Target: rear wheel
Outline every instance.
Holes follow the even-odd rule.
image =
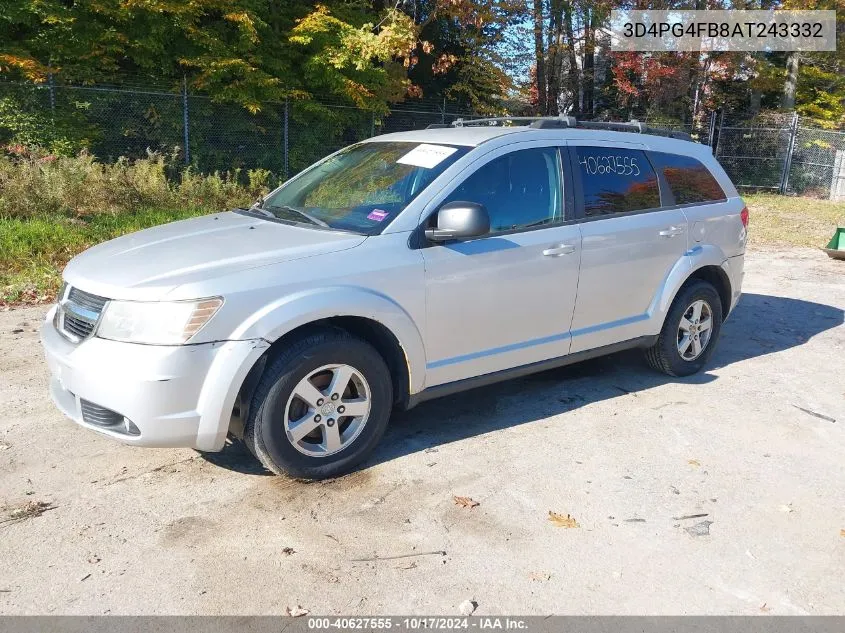
[[[653,368],[671,376],[686,376],[698,372],[706,363],[713,352],[720,332],[722,320],[722,307],[718,292],[712,285],[704,281],[696,280],[682,288],[672,305],[666,317],[663,327],[656,343],[646,351],[646,359]]]
[[[267,367],[255,392],[245,430],[245,443],[266,468],[276,473],[311,479],[329,478],[349,472],[372,452],[386,429],[392,404],[392,384],[389,371],[383,359],[371,345],[340,330],[326,329],[293,340]]]

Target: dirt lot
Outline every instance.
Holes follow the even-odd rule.
[[[618,613],[845,614],[845,354],[845,268],[815,250],[755,251],[748,256],[744,298],[727,325],[707,373],[675,381],[647,371],[635,353],[624,354],[428,403],[398,418],[368,468],[336,481],[307,484],[267,475],[238,446],[206,458],[189,450],[129,449],[65,421],[47,400],[47,373],[35,333],[43,308],[0,313],[0,613],[115,613],[279,614],[298,604],[316,614],[451,614],[468,598],[478,601],[477,614]],[[578,528],[559,527],[549,519],[549,510],[576,519]],[[471,509],[455,504],[453,495],[470,497],[481,504]]]

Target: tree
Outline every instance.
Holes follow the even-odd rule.
[[[404,5],[418,27],[419,41],[416,50],[412,53],[408,76],[412,83],[411,96],[457,102],[458,106],[480,112],[493,113],[501,109],[502,100],[515,86],[514,77],[505,71],[515,62],[510,56],[513,49],[506,40],[509,30],[516,27],[530,15],[523,0],[418,0]]]

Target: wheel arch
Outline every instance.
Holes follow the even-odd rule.
[[[696,280],[701,280],[710,283],[716,290],[719,296],[722,309],[723,320],[726,318],[730,310],[732,293],[731,283],[727,274],[721,266],[711,265],[707,265],[699,267],[693,271],[678,291],[689,284]]]
[[[648,311],[655,318],[655,327],[662,327],[663,321],[671,306],[678,294],[686,285],[696,280],[703,280],[713,285],[719,295],[723,310],[723,318],[727,316],[731,306],[732,289],[729,275],[723,266],[727,259],[721,249],[711,245],[698,245],[686,253],[676,263],[670,271],[661,289]]]
[[[392,381],[395,406],[406,407],[409,399],[411,375],[404,348],[391,330],[381,323],[371,318],[345,315],[323,318],[308,322],[292,329],[273,341],[252,367],[240,387],[232,413],[232,420],[229,431],[238,437],[242,437],[245,422],[248,417],[250,403],[266,367],[285,347],[291,340],[317,330],[326,328],[342,330],[372,345],[383,358],[389,369]]]
[[[263,310],[243,325],[238,335],[245,337],[260,337],[271,344],[254,363],[239,387],[228,431],[237,436],[242,435],[250,401],[268,362],[293,338],[318,328],[334,328],[343,330],[369,343],[381,354],[389,368],[394,389],[395,404],[405,406],[411,394],[422,389],[424,377],[425,359],[422,338],[411,317],[396,303],[376,293],[345,288],[337,288],[308,292],[293,298],[286,298]]]

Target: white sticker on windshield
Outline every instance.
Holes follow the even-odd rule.
[[[398,159],[397,163],[410,165],[429,169],[434,167],[458,150],[452,147],[427,144],[421,144]]]

